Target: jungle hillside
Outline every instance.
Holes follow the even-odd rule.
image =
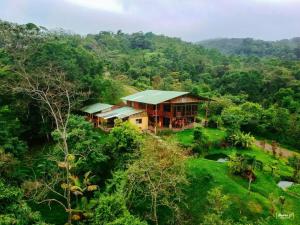
[[[125,33],[120,30],[116,32],[101,31],[86,35],[81,35],[60,29],[52,30],[32,23],[20,24],[0,21],[0,225],[60,225],[64,224],[119,225],[167,225],[171,224],[220,225],[282,224],[291,225],[300,224],[300,72],[299,37],[273,42],[248,39],[221,39],[192,43],[176,38],[147,32]],[[83,107],[93,103],[121,104],[121,97],[147,89],[184,91],[213,100],[208,104],[200,104],[194,128],[179,131],[161,130],[155,135],[150,132],[141,132],[135,125],[119,120],[115,120],[115,126],[109,133],[94,127],[79,110]],[[292,185],[287,187],[280,186],[280,181]]]

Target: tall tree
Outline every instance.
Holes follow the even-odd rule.
[[[64,165],[65,174],[63,175],[67,188],[64,196],[60,194],[51,187],[50,190],[66,200],[66,205],[57,199],[49,199],[43,200],[51,202],[55,201],[63,206],[68,214],[68,224],[72,224],[72,208],[71,204],[72,198],[70,187],[72,186],[72,182],[70,170],[71,168],[70,151],[67,139],[68,137],[68,127],[70,115],[73,108],[83,96],[83,94],[75,91],[74,84],[68,81],[64,73],[56,68],[51,66],[38,70],[33,73],[31,72],[27,72],[25,67],[21,66],[19,71],[17,71],[18,77],[18,86],[12,86],[12,90],[18,92],[22,92],[28,95],[36,101],[40,108],[50,116],[54,124],[55,129],[59,142],[58,147],[62,153],[61,165]]]
[[[180,204],[183,200],[183,195],[182,191],[183,185],[187,184],[187,181],[185,173],[185,156],[182,151],[174,145],[165,143],[155,138],[149,138],[145,143],[141,151],[141,157],[128,168],[129,193],[132,193],[131,198],[135,200],[139,196],[145,196],[146,198],[150,198],[150,205],[146,208],[149,208],[151,212],[150,216],[155,224],[159,224],[159,210],[161,207],[165,207],[170,210],[180,224]]]

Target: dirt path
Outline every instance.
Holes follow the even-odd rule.
[[[284,148],[279,146],[278,145],[276,149],[277,155],[280,155],[281,153],[281,156],[286,158],[291,157],[295,155],[297,155],[299,154],[295,152]],[[272,155],[272,148],[271,144],[267,143],[265,143],[264,149],[261,143],[261,141],[256,140],[255,143],[256,146],[261,148],[268,152],[270,152]]]

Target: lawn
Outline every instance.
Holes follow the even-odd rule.
[[[226,135],[226,131],[220,129],[208,128],[203,128],[205,134],[208,138],[209,141],[214,142],[222,141],[225,137]],[[180,131],[175,134],[175,138],[179,143],[184,145],[188,145],[193,143],[193,129],[185,129],[187,130]]]
[[[292,176],[292,168],[286,165],[287,161],[288,160],[284,159],[274,158],[272,154],[268,153],[257,147],[253,146],[251,149],[245,150],[237,149],[233,147],[226,148],[220,149],[216,148],[212,149],[209,150],[209,154],[224,153],[222,154],[230,155],[236,153],[246,154],[251,156],[255,156],[255,158],[263,163],[265,167],[264,170],[269,171],[267,170],[272,170],[266,165],[271,165],[275,163],[277,168],[276,172],[281,176]]]
[[[291,176],[293,171],[291,167],[287,166],[286,159],[280,159],[276,158],[257,147],[253,147],[248,150],[242,150],[231,147],[227,148],[213,148],[209,150],[208,154],[216,154],[220,153],[228,155],[238,152],[254,156],[264,164],[264,171],[256,171],[257,180],[251,185],[251,193],[249,193],[247,180],[229,173],[228,163],[222,163],[200,157],[199,158],[191,157],[187,163],[187,172],[190,182],[190,186],[186,189],[188,206],[188,212],[193,219],[192,224],[200,224],[207,204],[206,200],[207,192],[214,187],[222,186],[224,192],[229,196],[232,203],[230,207],[224,215],[237,220],[244,216],[251,220],[255,220],[260,217],[266,217],[270,216],[270,208],[271,206],[270,195],[275,199],[277,210],[279,206],[278,202],[279,196],[285,196],[286,200],[285,209],[285,213],[295,213],[295,220],[281,220],[272,218],[270,224],[282,224],[293,225],[300,221],[300,208],[299,187],[291,188],[290,192],[284,191],[277,186],[280,177]],[[187,146],[193,144],[193,129],[189,129],[173,134],[169,137],[181,144]],[[208,128],[203,128],[210,142],[221,142],[225,137],[226,133],[224,130]],[[276,175],[272,175],[270,165],[276,163]]]
[[[277,201],[281,195],[286,197],[286,212],[295,212],[295,220],[291,220],[281,221],[273,219],[271,224],[296,224],[295,221],[300,221],[300,205],[299,203],[300,199],[285,192],[276,185],[277,181],[267,172],[257,172],[257,179],[251,186],[252,190],[250,194],[247,189],[248,185],[247,180],[231,175],[228,171],[227,163],[221,163],[214,161],[201,158],[192,158],[188,160],[187,171],[190,180],[190,184],[186,191],[189,210],[188,210],[194,220],[191,224],[200,224],[207,202],[206,201],[207,192],[214,187],[222,186],[223,192],[229,196],[232,203],[225,215],[236,220],[244,216],[250,219],[254,220],[260,217],[266,217],[270,215],[270,208],[271,204],[269,199],[269,195],[272,194]]]

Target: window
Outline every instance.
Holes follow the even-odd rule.
[[[156,110],[156,106],[158,111],[160,109],[160,105],[159,104],[157,105],[152,105],[152,110]]]
[[[146,109],[146,104],[144,103],[139,103],[139,109]]]
[[[142,124],[142,119],[137,119],[135,120],[136,124]]]
[[[127,105],[133,107],[134,107],[134,102],[128,101],[127,100]]]
[[[163,106],[164,112],[170,112],[171,111],[171,107],[170,104],[164,104]]]

